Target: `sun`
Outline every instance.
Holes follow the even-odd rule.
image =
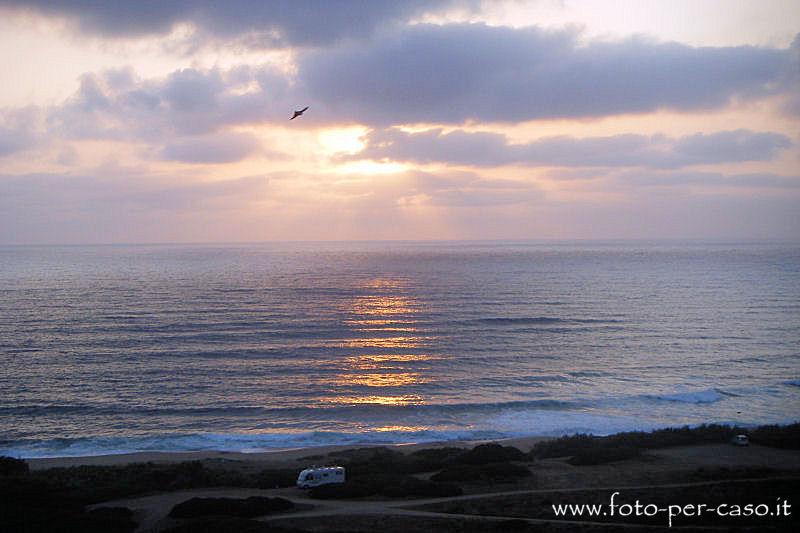
[[[329,128],[322,130],[318,133],[318,140],[321,147],[323,155],[330,157],[355,154],[361,151],[366,146],[362,139],[369,129],[361,125],[342,128]]]

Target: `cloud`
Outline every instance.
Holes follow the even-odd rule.
[[[409,187],[396,201],[400,205],[425,204],[439,206],[459,207],[498,206],[520,204],[529,204],[543,199],[543,195],[535,183],[524,181],[501,179],[488,179],[471,172],[455,172],[435,174],[419,172],[409,174]]]
[[[699,186],[717,189],[724,188],[775,189],[800,190],[800,176],[787,176],[768,173],[725,174],[717,172],[666,172],[646,173],[627,171],[617,176],[617,181],[628,185],[652,187]]]
[[[50,110],[48,121],[50,130],[58,135],[75,138],[119,139],[154,141],[181,135],[201,135],[214,132],[231,125],[257,123],[273,120],[286,120],[293,101],[288,92],[289,80],[266,67],[242,66],[227,70],[215,69],[183,69],[175,71],[165,78],[139,79],[129,70],[114,70],[83,75],[77,92],[62,105]]]
[[[8,109],[0,111],[0,157],[11,155],[33,147],[41,141],[41,111],[33,106],[19,109]]]
[[[128,242],[238,240],[297,237],[298,232],[306,238],[346,238],[349,233],[337,234],[337,228],[362,229],[361,235],[377,238],[388,235],[399,239],[410,227],[396,227],[398,221],[403,220],[417,231],[423,231],[428,221],[409,214],[409,208],[435,209],[444,214],[452,210],[467,213],[490,209],[501,210],[540,203],[543,196],[534,182],[492,179],[465,172],[433,173],[413,172],[388,175],[358,175],[279,173],[209,182],[194,182],[189,176],[152,174],[145,170],[111,168],[85,174],[53,174],[0,175],[0,243],[19,242]],[[269,227],[283,227],[278,235],[269,234]]]
[[[228,0],[224,2],[213,0],[143,0],[139,1],[109,0],[98,2],[90,0],[1,0],[0,5],[10,10],[33,12],[47,16],[64,18],[74,23],[81,32],[110,37],[137,37],[169,33],[178,24],[191,24],[200,34],[225,39],[235,39],[252,47],[265,47],[295,45],[327,45],[342,39],[367,37],[379,28],[407,20],[412,17],[456,5],[477,6],[476,1],[434,0],[339,0],[330,2],[315,0]]]
[[[130,68],[83,74],[78,90],[62,104],[40,112],[46,115],[46,137],[79,140],[108,140],[146,144],[149,149],[141,152],[155,154],[162,159],[196,163],[224,163],[238,161],[257,153],[281,156],[261,147],[257,138],[250,134],[230,132],[231,127],[287,119],[292,106],[288,91],[288,80],[266,67],[241,66],[231,69],[183,69],[175,71],[163,78],[139,79]]]
[[[790,50],[752,47],[694,47],[672,42],[660,43],[638,38],[581,44],[576,31],[549,31],[533,27],[517,29],[476,24],[418,25],[379,35],[368,47],[361,43],[307,52],[299,57],[299,77],[313,98],[323,103],[342,120],[373,125],[421,123],[463,123],[467,121],[518,122],[537,119],[596,117],[628,113],[644,113],[664,109],[688,111],[723,107],[734,98],[760,97],[788,90],[784,81],[792,65]]]
[[[592,167],[640,166],[662,168],[675,168],[689,165],[771,160],[782,150],[791,146],[791,139],[781,134],[766,132],[754,132],[744,129],[711,133],[702,133],[676,138],[630,134],[601,137],[578,138],[567,136],[548,137],[533,142],[521,144],[510,143],[505,135],[487,132],[469,132],[458,130],[446,133],[440,128],[411,133],[395,128],[370,131],[364,138],[366,146],[363,151],[348,157],[423,163],[441,163],[477,166],[498,166],[514,164],[535,166]]]
[[[674,172],[624,173],[616,178],[619,188],[607,187],[603,191],[617,193],[612,201],[578,193],[558,201],[548,200],[535,181],[494,179],[469,172],[412,172],[377,176],[305,175],[292,172],[197,183],[187,176],[165,176],[120,169],[114,172],[74,175],[52,174],[0,175],[0,242],[149,242],[261,240],[272,238],[334,239],[353,238],[409,238],[415,236],[446,238],[516,238],[561,237],[565,238],[658,237],[794,238],[800,225],[799,177]],[[756,193],[763,186],[774,190]],[[718,187],[722,182],[733,187]]]
[[[201,241],[235,239],[243,213],[257,211],[257,203],[269,197],[269,179],[265,176],[250,176],[211,182],[198,182],[186,177],[149,175],[135,172],[127,174],[117,171],[112,178],[105,173],[76,175],[43,173],[22,175],[0,175],[0,243],[126,242]]]
[[[788,88],[787,95],[783,104],[782,109],[784,112],[794,116],[800,116],[800,90],[797,89],[800,87],[800,33],[798,33],[791,44],[789,50],[792,64],[783,81],[783,85]]]
[[[219,133],[202,136],[186,137],[177,140],[168,142],[160,152],[163,159],[192,163],[226,163],[239,161],[251,155],[257,151],[260,145],[258,139],[253,135],[241,133]]]
[[[165,209],[175,211],[238,206],[253,200],[259,193],[263,194],[269,181],[266,176],[251,176],[211,182],[197,182],[188,178],[131,173],[110,178],[97,175],[79,175],[44,173],[0,176],[0,209],[5,211],[42,209],[46,211],[69,213],[76,215],[99,213],[115,213],[119,215],[130,210],[151,212]]]

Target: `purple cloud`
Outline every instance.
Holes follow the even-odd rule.
[[[699,164],[770,160],[792,145],[791,140],[782,134],[741,130],[697,134],[676,138],[628,134],[600,137],[577,138],[566,136],[548,137],[533,142],[518,144],[512,143],[502,134],[483,132],[467,132],[460,130],[445,133],[440,129],[409,133],[396,128],[370,131],[365,138],[366,148],[350,158],[403,161],[418,163],[441,163],[476,166],[492,166],[513,165],[578,167],[585,166],[599,167],[636,166],[670,168]]]
[[[34,12],[43,15],[65,19],[76,25],[81,32],[110,37],[133,37],[166,34],[178,23],[190,23],[207,36],[228,39],[235,38],[253,47],[268,47],[292,45],[326,45],[343,39],[367,37],[379,28],[405,21],[412,17],[454,5],[475,6],[476,1],[436,0],[335,0],[229,0],[222,2],[211,0],[106,0],[101,2],[90,0],[0,0],[0,6],[10,10]]]
[[[241,133],[218,133],[203,136],[185,137],[172,141],[168,141],[160,153],[163,159],[192,163],[226,163],[239,161],[255,153],[259,148],[260,144],[257,138],[253,135]]]
[[[548,31],[532,27],[519,29],[472,24],[418,25],[382,35],[368,46],[361,43],[308,52],[300,58],[299,75],[313,98],[325,103],[340,120],[379,125],[418,123],[463,123],[469,121],[511,122],[568,117],[596,117],[627,113],[644,113],[664,109],[687,111],[724,107],[733,97],[760,97],[783,91],[797,91],[783,83],[793,64],[789,49],[747,47],[696,47],[675,43],[661,43],[635,38],[614,42],[579,43],[577,33],[570,31]]]

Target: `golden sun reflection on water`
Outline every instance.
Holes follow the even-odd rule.
[[[385,373],[373,372],[375,373],[351,374],[343,374],[338,376],[334,383],[337,385],[358,385],[370,387],[394,387],[422,383],[423,381],[419,372]]]
[[[411,367],[415,367],[417,365],[409,365],[409,363],[421,362],[441,359],[440,357],[426,354],[370,354],[366,355],[357,355],[348,357],[343,361],[347,368],[361,370],[400,369]]]
[[[350,348],[400,348],[404,349],[417,348],[422,348],[427,337],[409,336],[395,336],[393,337],[375,337],[352,339],[343,339],[338,344],[343,347]]]
[[[324,401],[334,404],[370,404],[393,405],[416,405],[424,403],[424,399],[419,395],[413,394],[407,395],[393,395],[379,396],[381,395],[333,397],[324,399]]]
[[[367,317],[381,316],[379,317],[406,314],[413,314],[417,312],[417,308],[415,302],[408,297],[397,295],[369,295],[357,297],[352,303],[349,310],[363,320]]]
[[[402,324],[411,326],[415,322],[401,322],[397,320],[393,319],[352,319],[344,321],[346,324],[356,326],[370,326],[391,325]]]
[[[398,431],[407,432],[424,431],[430,429],[428,426],[412,426],[394,425],[389,426],[384,426],[373,429],[377,432],[389,432]]]
[[[405,281],[400,279],[386,278],[374,278],[362,284],[362,288],[373,289],[399,289],[403,288],[407,285]]]
[[[375,391],[385,388],[408,387],[428,382],[431,378],[424,375],[425,369],[416,363],[436,359],[431,355],[407,353],[406,351],[425,347],[434,337],[419,334],[417,315],[421,307],[417,300],[406,293],[407,285],[406,281],[387,278],[377,278],[368,281],[361,286],[366,292],[345,303],[344,311],[349,315],[345,322],[357,335],[352,338],[346,338],[336,341],[337,346],[352,349],[402,350],[403,353],[355,354],[342,359],[341,372],[334,380],[335,387],[366,387]],[[366,394],[359,396],[345,396],[330,400],[336,403],[360,404],[371,403],[394,405],[403,405],[424,403],[424,399],[418,394]]]

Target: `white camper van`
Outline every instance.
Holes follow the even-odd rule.
[[[340,466],[326,466],[322,467],[312,467],[301,471],[297,480],[297,486],[302,489],[306,489],[330,483],[341,483],[345,482],[345,468]]]

